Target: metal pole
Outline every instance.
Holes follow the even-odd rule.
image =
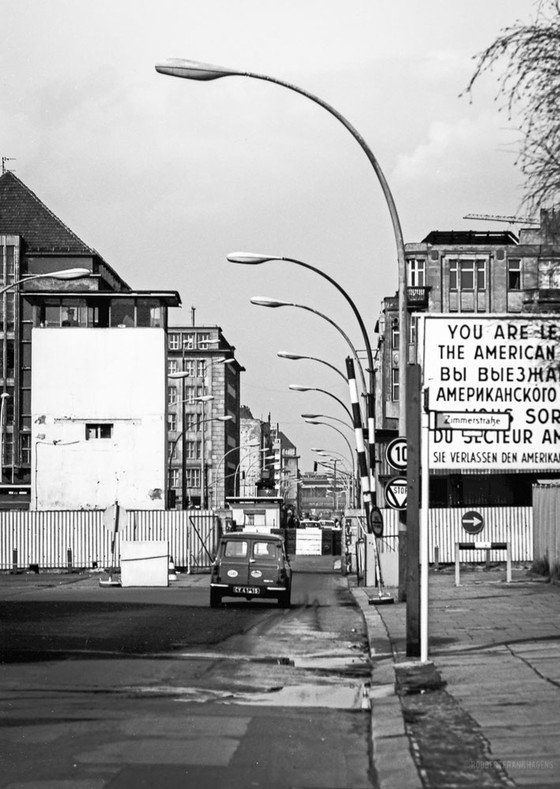
[[[181,441],[181,492],[182,502],[181,507],[183,510],[187,509],[186,450],[187,446],[186,435],[186,375],[182,378],[182,390],[181,421],[182,432]],[[186,340],[182,340],[182,373],[186,374],[185,345]]]

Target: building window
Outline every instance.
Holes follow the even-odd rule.
[[[176,403],[177,401],[177,387],[173,386],[168,386],[168,404],[172,405]]]
[[[145,299],[139,298],[136,303],[136,325],[139,327],[163,327],[163,311],[160,303],[155,299]]]
[[[180,469],[171,469],[169,473],[169,488],[179,488],[181,480],[180,479]]]
[[[207,349],[209,346],[210,337],[210,333],[202,332],[198,334],[198,349]]]
[[[410,259],[407,261],[408,267],[408,286],[413,287],[425,287],[426,282],[425,263],[425,259]]]
[[[169,413],[168,416],[168,431],[176,432],[177,428],[177,415],[174,413]]]
[[[186,458],[190,460],[196,460],[200,459],[200,455],[201,441],[196,441],[191,440],[186,442]]]
[[[394,318],[392,322],[391,331],[391,348],[395,351],[399,349],[399,322],[397,318]]]
[[[418,316],[413,314],[414,315],[409,315],[409,343],[416,346],[417,338],[417,334]]]
[[[168,374],[170,375],[179,372],[179,368],[178,361],[176,360],[168,360]]]
[[[185,398],[187,403],[194,403],[196,397],[201,397],[203,394],[203,386],[187,386],[185,390]]]
[[[200,488],[200,469],[186,468],[186,488]]]
[[[180,350],[180,334],[176,333],[170,333],[168,337],[168,346],[170,350]]]
[[[481,291],[486,290],[486,260],[463,259],[465,260],[450,259],[449,264],[449,289],[452,291]]]
[[[200,429],[200,417],[198,414],[190,413],[185,413],[184,417],[185,419],[185,430],[195,432]]]
[[[183,334],[183,338],[182,343],[184,350],[190,350],[194,349],[195,341],[195,336],[192,332],[187,334]]]
[[[113,434],[113,425],[109,423],[87,423],[85,426],[85,440],[107,439],[111,439]]]
[[[521,259],[508,259],[508,290],[512,290],[517,291],[521,290]]]
[[[391,373],[391,401],[398,401],[400,392],[399,389],[399,368],[392,368]]]
[[[195,375],[195,370],[196,368],[195,361],[191,359],[187,360],[185,360],[184,365],[184,370],[188,375],[188,377],[194,377]]]
[[[539,288],[544,289],[556,289],[560,288],[560,259],[554,260],[544,260],[539,262]]]
[[[204,378],[206,373],[206,364],[205,360],[197,360],[196,365],[196,373],[197,377],[202,378]]]
[[[126,327],[135,327],[135,304],[133,299],[124,298],[112,300],[110,322],[111,327],[117,327],[121,328]]]

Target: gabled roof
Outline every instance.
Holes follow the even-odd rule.
[[[68,253],[96,255],[95,250],[88,246],[71,230],[11,171],[7,171],[0,176],[0,234],[21,236],[25,242],[27,252],[41,252]]]

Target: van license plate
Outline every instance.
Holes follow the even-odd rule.
[[[234,593],[245,594],[249,594],[256,595],[260,594],[260,588],[256,587],[252,587],[234,586],[233,589]]]

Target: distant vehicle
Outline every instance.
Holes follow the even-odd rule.
[[[249,600],[256,598],[276,598],[280,607],[288,608],[291,604],[291,585],[292,571],[282,538],[276,535],[245,532],[231,532],[221,536],[216,557],[211,569],[210,590],[210,607],[217,607],[221,604],[223,597],[243,597]]]

